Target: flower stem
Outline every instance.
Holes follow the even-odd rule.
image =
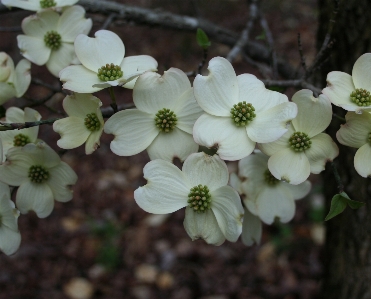
[[[108,90],[111,98],[112,102],[110,105],[116,114],[117,111],[118,113],[118,108],[116,103],[116,99],[113,89],[112,85]]]
[[[335,179],[337,183],[337,186],[339,190],[339,194],[340,193],[344,191],[344,185],[343,185],[339,174],[337,170],[336,166],[334,162],[331,162],[331,166],[334,174]]]

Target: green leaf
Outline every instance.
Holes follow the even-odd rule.
[[[282,92],[280,93],[284,92],[286,88],[285,87],[275,86],[270,86],[266,88],[273,91]]]
[[[197,37],[197,42],[201,48],[208,49],[206,48],[210,47],[211,43],[209,40],[208,36],[206,34],[202,29],[198,28],[197,30],[196,39]]]
[[[347,203],[349,207],[353,209],[357,209],[361,207],[366,203],[362,202],[356,201],[350,199],[348,195],[344,192],[341,192],[340,195],[341,196],[347,200]]]
[[[266,35],[264,30],[261,34],[255,37],[256,40],[262,40],[266,39]]]
[[[327,221],[338,215],[344,211],[347,205],[347,199],[341,195],[339,194],[337,194],[332,198],[331,203],[330,210],[328,214],[325,219],[325,221]]]

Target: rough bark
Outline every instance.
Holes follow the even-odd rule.
[[[326,223],[326,241],[323,258],[324,266],[324,277],[322,284],[321,298],[332,299],[371,299],[371,221],[370,180],[360,177],[356,172],[353,165],[354,156],[356,149],[340,146],[340,154],[335,163],[341,176],[346,192],[351,199],[365,202],[366,206],[355,211],[348,208],[341,214]],[[339,11],[332,35],[334,42],[330,57],[321,70],[321,79],[324,83],[328,72],[334,70],[343,71],[351,74],[353,64],[360,55],[371,50],[370,44],[371,28],[369,20],[371,13],[371,4],[369,0],[349,0],[340,2]],[[334,0],[318,0],[320,14],[319,19],[320,23],[318,35],[319,44],[321,44],[326,33],[329,22],[330,16],[334,9]],[[328,211],[332,196],[339,192],[335,179],[330,167],[323,174],[326,202]],[[334,121],[328,130],[333,138],[340,125],[340,121]],[[334,109],[335,113],[342,115],[346,113],[340,109]]]

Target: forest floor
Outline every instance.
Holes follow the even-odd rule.
[[[304,199],[297,202],[297,213],[289,224],[276,223],[271,226],[264,226],[261,244],[250,247],[244,246],[240,240],[235,243],[226,242],[218,247],[207,245],[203,240],[191,241],[183,228],[184,208],[166,217],[150,215],[139,208],[134,201],[133,191],[146,183],[143,177],[142,168],[149,161],[146,152],[130,157],[118,157],[111,152],[109,146],[112,137],[103,133],[100,149],[86,157],[83,147],[68,151],[62,157],[76,172],[79,178],[74,190],[73,200],[63,204],[56,202],[54,212],[46,219],[38,219],[33,212],[19,217],[19,226],[22,236],[22,241],[19,251],[10,257],[0,253],[0,299],[60,299],[64,298],[151,299],[245,299],[272,298],[277,299],[316,298],[320,288],[322,271],[321,256],[324,233],[321,183],[318,177],[312,177],[313,191]],[[159,63],[159,74],[171,66],[187,71],[195,70],[202,57],[202,53],[193,34],[120,22],[115,22],[108,29],[118,33],[126,45],[126,56],[144,54],[153,56]],[[300,63],[296,34],[301,33],[303,51],[308,62],[313,59],[316,42],[316,1],[292,0],[268,0],[263,2],[262,10],[274,35],[276,53],[298,68]],[[249,10],[245,0],[205,0],[195,1],[145,0],[137,1],[131,0],[124,3],[150,8],[158,8],[175,13],[193,16],[200,16],[236,32],[241,32],[246,24]],[[17,63],[21,59],[15,38],[22,31],[0,32],[0,50],[9,53]],[[21,20],[31,12],[15,10],[1,15],[1,26],[20,26]],[[49,126],[41,126],[40,137],[57,150],[56,141],[60,136]],[[46,68],[32,65],[32,75],[58,87],[58,80],[45,72]],[[257,70],[239,57],[234,64],[237,74],[252,73],[261,78]],[[230,49],[226,46],[213,43],[210,49],[209,59],[215,56],[225,56]],[[48,89],[38,86],[32,86],[27,94],[32,98],[41,98],[49,93]],[[131,102],[131,91],[117,88],[117,96],[119,104]],[[96,14],[88,14],[94,24],[91,34],[101,27],[106,18]],[[48,105],[60,111],[62,95],[57,95]],[[45,119],[56,116],[45,107],[36,108]],[[105,106],[109,106],[108,91],[96,93]],[[263,31],[258,27],[251,33],[251,39],[259,40]],[[7,102],[6,107],[26,103],[26,99]],[[236,163],[230,163],[230,170],[236,169]],[[287,95],[292,95],[293,90],[289,90]]]

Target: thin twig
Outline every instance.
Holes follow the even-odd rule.
[[[321,93],[321,89],[318,88],[309,83],[302,79],[298,79],[296,80],[262,80],[265,85],[265,86],[269,87],[273,86],[282,87],[296,87],[309,89],[313,92],[315,96],[317,96]]]
[[[22,28],[19,26],[15,26],[13,27],[0,27],[0,32],[18,32],[22,31]]]
[[[301,62],[301,64],[305,72],[306,74],[307,72],[307,68],[304,55],[303,52],[301,40],[301,36],[299,32],[298,35],[297,40],[298,44],[298,48]]]
[[[337,186],[340,194],[341,193],[344,191],[344,186],[342,182],[336,166],[334,162],[332,160],[331,165],[335,179],[337,183]]]
[[[111,13],[107,18],[103,24],[101,28],[102,29],[107,29],[115,19],[117,16],[117,14],[115,13]]]
[[[63,91],[60,87],[56,87],[50,84],[46,83],[43,81],[37,78],[32,78],[31,81],[33,84],[45,87],[55,92],[61,92],[65,93]]]
[[[278,76],[277,53],[276,55],[274,44],[273,36],[271,32],[267,21],[264,16],[260,13],[260,23],[265,33],[266,38],[269,48],[271,52],[272,63],[273,71],[273,78],[277,78]]]
[[[52,124],[57,120],[62,118],[52,118],[54,119],[42,120],[33,122],[17,123],[12,123],[0,122],[0,131],[14,130],[18,129],[18,130],[46,124]]]
[[[232,63],[236,57],[243,49],[247,43],[249,39],[249,35],[251,30],[258,15],[259,10],[258,9],[257,0],[251,0],[249,17],[244,30],[242,32],[240,37],[236,43],[225,58]]]

